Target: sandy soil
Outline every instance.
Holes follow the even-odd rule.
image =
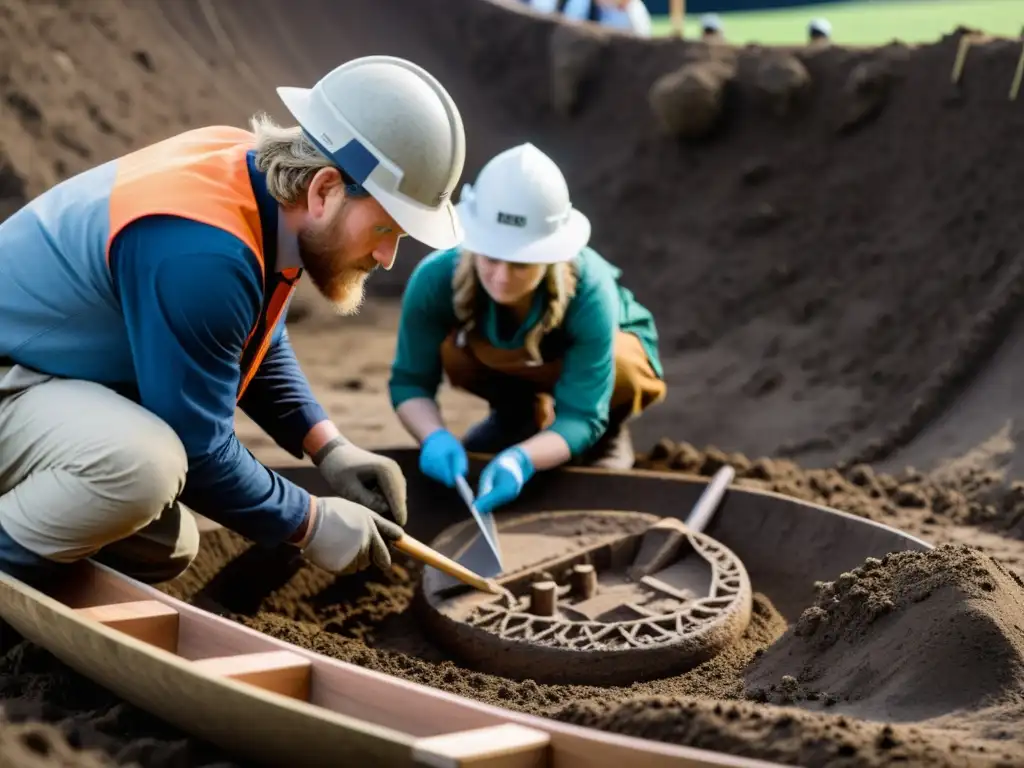
[[[337,581],[305,568],[272,587],[275,559],[222,530],[209,536],[194,571],[170,589],[272,634],[360,664],[509,707],[626,733],[807,766],[1010,765],[1024,762],[1020,728],[1024,634],[1024,496],[1020,476],[1018,379],[1024,221],[1019,214],[1024,112],[1006,97],[1020,45],[997,42],[971,49],[961,86],[948,84],[957,37],[919,49],[784,51],[712,49],[575,32],[483,0],[306,0],[301,4],[192,0],[0,0],[0,217],[69,174],[181,129],[213,122],[241,123],[258,108],[284,118],[271,86],[304,85],[347,57],[389,52],[421,61],[448,85],[465,115],[469,137],[468,179],[491,154],[519,141],[532,140],[560,160],[580,207],[592,217],[596,248],[625,269],[624,282],[657,314],[670,398],[635,429],[644,465],[710,474],[726,459],[739,469],[739,483],[768,488],[886,522],[944,546],[932,553],[891,556],[821,584],[818,598],[791,627],[761,594],[751,627],[735,648],[683,676],[626,688],[585,688],[516,683],[460,668],[424,636],[406,610],[417,575],[413,567]],[[2,627],[0,633],[1,765],[240,765],[117,700]],[[292,319],[292,339],[316,391],[346,434],[368,447],[411,445],[388,407],[386,385],[402,283],[422,249],[407,245],[395,270],[372,281],[372,301],[358,318],[340,320],[304,291]],[[441,397],[449,423],[459,432],[484,413],[480,402],[447,390]],[[269,464],[294,463],[240,415],[239,434]],[[906,637],[926,638],[927,654],[907,651]]]

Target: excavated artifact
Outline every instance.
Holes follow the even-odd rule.
[[[716,655],[742,635],[750,619],[753,592],[744,566],[731,551],[707,535],[689,529],[680,520],[627,511],[562,511],[511,516],[497,521],[507,571],[495,580],[508,591],[501,597],[463,589],[449,577],[429,567],[425,570],[416,604],[437,641],[475,669],[516,679],[565,684],[621,685],[681,673]],[[456,560],[479,541],[472,519],[444,530],[430,545]]]

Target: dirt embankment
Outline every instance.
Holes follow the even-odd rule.
[[[842,460],[881,460],[914,438],[949,405],[1011,331],[1020,304],[1022,227],[1016,196],[1024,152],[1016,138],[1024,128],[1024,112],[1006,98],[1020,46],[1005,40],[971,48],[959,87],[949,84],[959,36],[916,49],[894,44],[877,50],[728,48],[578,31],[486,0],[424,0],[388,10],[404,19],[396,26],[372,0],[309,0],[296,15],[267,0],[219,3],[99,0],[86,11],[68,3],[3,5],[11,54],[2,87],[8,108],[0,115],[9,172],[0,188],[31,194],[69,173],[175,130],[214,121],[242,122],[257,108],[284,117],[273,86],[308,83],[349,56],[376,53],[406,55],[431,68],[458,99],[468,128],[467,180],[493,152],[529,139],[559,160],[578,205],[594,222],[593,246],[624,268],[624,281],[657,316],[670,386],[669,400],[635,428],[639,441],[649,444],[664,434],[756,455],[786,455],[815,466]],[[394,271],[375,277],[371,292],[398,294],[421,249],[409,243]]]
[[[936,476],[908,468],[895,475],[877,471],[867,464],[854,464],[822,469],[807,469],[788,459],[750,458],[740,453],[727,453],[714,447],[701,450],[690,444],[663,439],[637,461],[637,468],[675,471],[710,476],[726,462],[735,468],[737,485],[780,493],[801,500],[834,508],[898,528],[935,544],[968,544],[989,553],[1018,575],[1024,576],[1024,530],[1021,525],[1024,508],[1022,485],[1017,481],[1006,487],[1002,473],[971,465]]]
[[[1016,196],[1024,150],[1014,138],[1024,127],[1024,111],[1007,97],[1020,47],[1010,40],[971,48],[959,87],[949,84],[959,36],[916,49],[895,45],[875,50],[801,49],[789,53],[750,46],[741,51],[571,34],[486,2],[454,0],[424,23],[518,132],[557,157],[573,188],[575,203],[595,221],[593,244],[625,269],[624,281],[656,314],[668,361],[671,406],[636,430],[649,443],[666,433],[755,455],[788,455],[823,466],[842,459],[879,460],[918,433],[982,367],[1019,310],[1022,281],[1022,226]],[[578,90],[570,116],[559,115],[554,105]]]

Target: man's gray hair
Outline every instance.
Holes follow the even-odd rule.
[[[250,123],[251,129],[256,137],[256,168],[266,174],[268,192],[281,204],[296,204],[303,197],[313,176],[322,168],[332,167],[333,163],[318,150],[305,136],[300,127],[280,127],[268,115],[261,113],[253,117]]]

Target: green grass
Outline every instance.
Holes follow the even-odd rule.
[[[806,41],[806,28],[810,19],[818,15],[831,21],[834,42],[843,45],[881,45],[896,38],[908,43],[932,42],[961,25],[979,29],[989,34],[1017,37],[1024,26],[1024,0],[863,0],[856,2],[805,6],[775,10],[718,14],[722,19],[727,40],[736,44],[755,42],[770,45],[800,44]],[[699,14],[688,14],[686,21],[686,37],[692,39],[699,37]],[[654,35],[668,34],[671,29],[668,17],[656,17],[653,21]]]

